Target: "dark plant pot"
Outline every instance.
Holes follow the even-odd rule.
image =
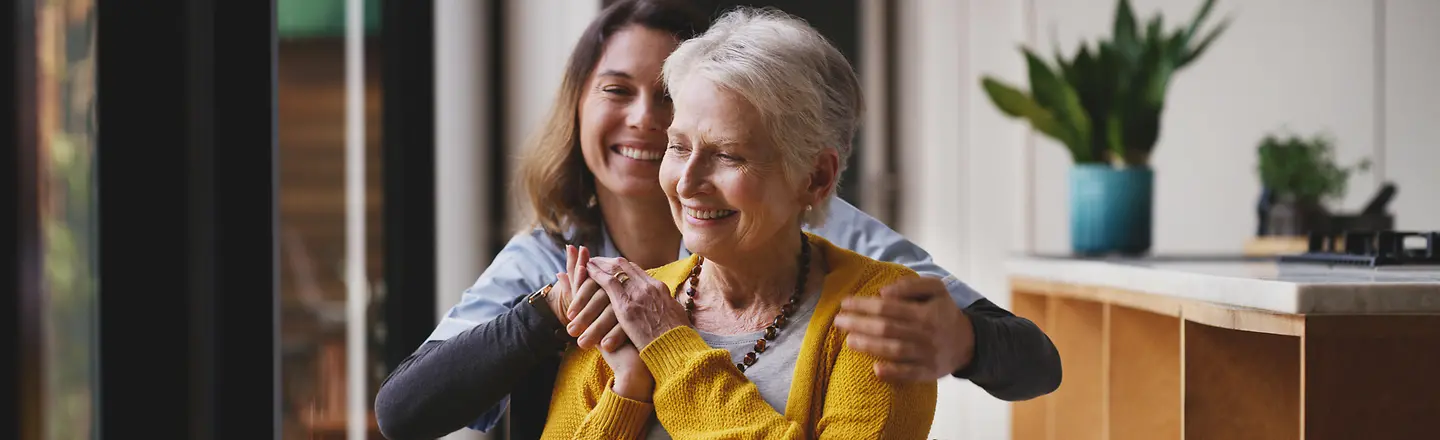
[[[1072,251],[1082,255],[1096,255],[1114,253],[1133,256],[1147,253],[1151,247],[1152,227],[1153,174],[1149,167],[1135,167],[1118,169],[1102,164],[1079,164],[1072,168],[1070,174],[1070,202]]]
[[[1266,216],[1264,235],[1271,236],[1306,236],[1312,232],[1329,231],[1330,215],[1317,200],[1298,200],[1292,197],[1280,196],[1269,206]]]

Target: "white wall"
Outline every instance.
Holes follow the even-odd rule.
[[[1440,108],[1436,108],[1440,100],[1440,50],[1440,28],[1434,24],[1440,17],[1440,0],[1387,0],[1383,5],[1385,22],[1383,35],[1384,49],[1384,154],[1383,167],[1385,176],[1393,180],[1399,189],[1391,208],[1397,213],[1396,228],[1408,230],[1440,230]]]
[[[506,23],[504,71],[506,76],[505,115],[505,147],[512,159],[506,182],[512,181],[516,155],[547,113],[558,90],[565,66],[571,51],[585,28],[600,10],[600,0],[497,0],[506,2],[504,6]],[[528,214],[528,206],[517,196],[508,200],[511,224],[505,229],[513,231]]]

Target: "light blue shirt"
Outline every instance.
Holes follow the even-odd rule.
[[[566,258],[563,244],[556,242],[538,228],[526,233],[518,234],[501,250],[475,283],[463,293],[461,300],[446,313],[427,341],[444,340],[494,318],[515,305],[527,295],[554,281],[555,275],[565,271]],[[966,307],[983,296],[932,262],[929,254],[882,223],[842,199],[832,198],[825,226],[807,230],[837,245],[877,260],[902,264],[921,274],[942,279],[949,293],[959,306]],[[481,416],[471,428],[487,432],[498,422],[508,406],[508,397]],[[591,250],[593,257],[621,257],[607,234],[602,234],[602,248]],[[682,246],[676,259],[686,258],[690,254]]]

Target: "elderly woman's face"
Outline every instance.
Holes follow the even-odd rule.
[[[596,177],[597,185],[617,194],[625,196],[660,196],[655,183],[660,161],[664,154],[665,130],[670,121],[673,109],[660,78],[663,61],[677,46],[677,40],[668,33],[639,26],[630,26],[616,32],[609,37],[602,55],[583,92],[579,110],[579,129],[581,149],[586,165]]]
[[[745,252],[765,249],[795,233],[799,226],[799,215],[808,201],[804,184],[787,182],[784,176],[781,152],[769,142],[763,122],[754,107],[737,95],[696,75],[674,91],[675,117],[668,131],[669,142],[660,172],[660,182],[669,200],[674,218],[690,251],[714,258],[716,253]]]

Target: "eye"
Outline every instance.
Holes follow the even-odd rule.
[[[681,153],[687,153],[689,150],[689,148],[681,144],[677,143],[672,143],[667,146],[667,150],[678,154]]]
[[[725,161],[732,162],[740,162],[744,160],[737,156],[731,154],[725,153],[718,153],[716,156]]]
[[[628,89],[624,87],[616,86],[607,86],[602,88],[602,92],[613,95],[620,96],[629,96],[633,93]]]

